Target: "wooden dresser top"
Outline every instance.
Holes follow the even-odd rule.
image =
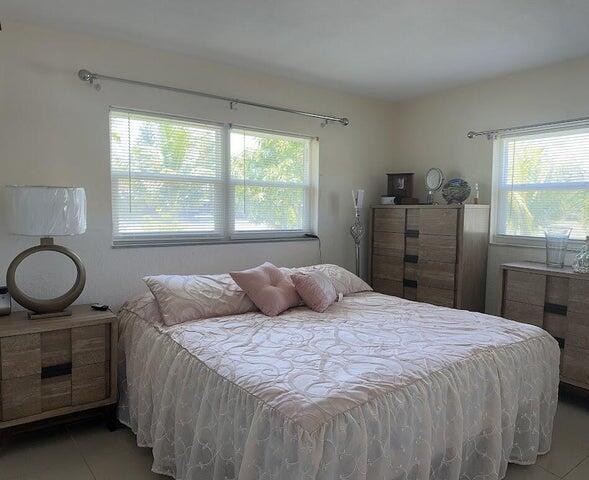
[[[529,273],[548,274],[556,276],[571,278],[576,278],[589,281],[589,274],[583,274],[574,272],[570,266],[566,266],[562,268],[550,267],[542,262],[537,262],[524,261],[518,262],[505,263],[500,266],[504,270],[511,270],[524,271]]]

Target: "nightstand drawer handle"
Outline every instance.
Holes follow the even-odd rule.
[[[67,363],[51,366],[41,368],[41,377],[42,379],[46,378],[50,378],[59,376],[70,375],[72,371],[72,363]]]

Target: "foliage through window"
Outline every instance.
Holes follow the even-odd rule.
[[[312,230],[314,197],[311,159],[312,139],[252,130],[167,116],[112,109],[110,113],[110,125],[113,231],[113,244],[210,240],[226,240],[242,238],[268,238],[304,235]]]
[[[498,138],[495,144],[496,172],[495,177],[496,237],[506,236],[527,237],[544,237],[544,227],[558,225],[572,227],[571,239],[584,239],[589,233],[589,127],[585,125],[580,127],[570,127],[539,132],[521,133]]]

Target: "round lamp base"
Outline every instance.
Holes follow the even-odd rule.
[[[27,249],[16,256],[9,266],[7,271],[6,280],[9,293],[16,302],[25,308],[36,313],[30,318],[46,318],[49,316],[64,316],[71,314],[64,310],[73,303],[80,295],[84,288],[86,280],[86,274],[85,269],[79,256],[75,253],[66,247],[54,244],[53,239],[49,237],[41,238],[40,245]],[[77,273],[75,283],[67,292],[60,296],[52,299],[37,299],[28,295],[18,288],[16,281],[16,271],[20,264],[28,257],[36,253],[46,251],[52,251],[60,253],[70,258],[76,267]]]

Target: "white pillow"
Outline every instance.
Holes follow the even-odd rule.
[[[332,264],[320,264],[310,266],[287,269],[283,269],[291,273],[307,273],[315,271],[318,271],[326,275],[332,282],[338,294],[341,294],[345,296],[355,293],[374,290],[369,285],[360,278],[342,267]]]
[[[228,273],[218,275],[168,275],[148,276],[143,279],[157,301],[163,322],[169,326],[189,321],[256,311],[256,307],[246,294],[235,282]]]

